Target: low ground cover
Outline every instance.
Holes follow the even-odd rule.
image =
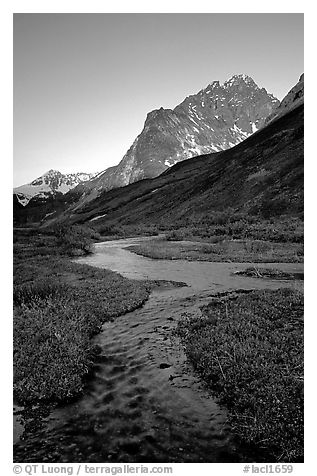
[[[303,245],[300,243],[282,243],[251,239],[243,240],[230,240],[226,239],[222,240],[218,238],[214,243],[198,241],[173,241],[170,239],[157,239],[148,241],[138,245],[131,245],[127,249],[141,255],[155,259],[179,259],[218,262],[224,261],[241,262],[303,262]]]
[[[230,422],[236,434],[245,441],[256,445],[271,454],[271,460],[289,462],[302,461],[303,457],[303,296],[300,292],[288,289],[282,289],[275,291],[254,291],[244,294],[215,299],[202,309],[202,318],[188,319],[179,323],[178,329],[188,357],[211,390],[229,410]]]
[[[61,243],[61,235],[40,235],[35,231],[26,230],[15,233],[14,256],[14,395],[19,403],[31,403],[37,401],[60,401],[73,397],[83,390],[83,376],[89,372],[93,362],[95,349],[89,339],[99,330],[104,322],[140,306],[148,297],[151,287],[148,283],[127,279],[113,272],[71,262],[64,254],[73,254],[70,242],[75,245],[74,250],[83,249],[90,241],[85,234],[81,242],[82,230],[73,233],[76,239],[72,237]],[[85,251],[90,252],[90,244]]]

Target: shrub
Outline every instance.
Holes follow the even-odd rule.
[[[63,226],[59,227],[55,230],[55,234],[58,239],[58,243],[64,251],[68,254],[72,256],[76,256],[82,254],[88,254],[93,252],[93,241],[92,236],[95,231],[91,229],[84,226],[74,225],[69,227]]]
[[[205,254],[210,254],[217,253],[218,251],[218,250],[214,245],[210,244],[205,244],[201,246],[200,251]]]
[[[166,232],[165,239],[168,241],[183,241],[185,237],[185,232],[181,230],[173,230],[167,233]]]
[[[111,225],[103,225],[99,227],[98,230],[101,235],[107,236],[111,236],[119,234],[119,229]]]

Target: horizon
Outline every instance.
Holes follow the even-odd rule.
[[[224,82],[234,75],[249,75],[259,87],[281,100],[296,83],[303,72],[303,14],[51,14],[18,14],[14,15],[14,188],[28,183],[52,169],[65,173],[97,173],[118,164],[142,130],[147,114],[156,108],[173,109],[188,96],[196,93],[214,81]],[[237,54],[236,43],[242,51],[247,45],[249,50],[242,55]],[[216,59],[210,68],[207,54]],[[261,61],[253,62],[257,54],[261,54]],[[232,46],[231,39],[236,37],[238,41]]]

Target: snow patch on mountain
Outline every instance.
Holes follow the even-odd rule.
[[[102,215],[99,215],[89,220],[91,222],[99,219],[107,215],[107,213],[106,213]]]

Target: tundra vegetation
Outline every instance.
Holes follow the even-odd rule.
[[[164,239],[153,240],[137,245],[130,245],[128,249],[140,255],[155,259],[183,259],[191,261],[194,260],[216,262],[268,262],[272,263],[283,262],[302,262],[303,258],[303,248],[301,244],[293,243],[281,243],[269,242],[261,240],[224,240],[217,238],[214,243],[210,243],[195,241],[172,241]]]
[[[214,298],[211,303],[202,308],[202,317],[185,319],[178,324],[178,332],[184,344],[188,357],[211,390],[228,409],[230,421],[233,429],[243,440],[262,449],[268,456],[269,460],[290,462],[303,461],[303,455],[303,296],[300,292],[288,289],[282,289],[275,291],[254,291],[244,294],[234,294],[223,297]]]
[[[208,261],[259,262],[303,262],[304,238],[303,222],[301,217],[291,217],[287,216],[275,217],[265,220],[256,216],[227,209],[221,212],[214,211],[209,214],[193,218],[183,218],[173,223],[159,221],[156,225],[150,223],[134,225],[103,224],[95,225],[95,230],[107,239],[121,238],[139,235],[163,235],[157,239],[129,247],[130,251],[155,259],[179,259]]]
[[[157,220],[154,224],[151,221],[142,223],[123,223],[107,221],[98,222],[92,225],[94,230],[103,236],[108,236],[123,237],[141,235],[156,235],[162,233],[166,235],[167,240],[177,241],[186,240],[213,242],[218,239],[219,240],[229,239],[260,240],[271,242],[288,243],[303,243],[304,239],[303,216],[286,216],[271,217],[266,219],[261,216],[248,213],[238,212],[230,208],[223,211],[212,211],[207,214],[196,215],[192,217],[183,217],[176,220]]]
[[[99,331],[103,323],[140,306],[147,299],[150,292],[150,284],[125,278],[111,271],[98,269],[72,262],[69,257],[92,251],[92,239],[97,237],[87,228],[74,226],[68,229],[62,228],[51,230],[45,234],[26,229],[16,230],[14,237],[14,396],[19,403],[24,404],[39,402],[55,402],[72,398],[83,390],[83,377],[90,371],[96,350],[92,345],[90,338]]]

